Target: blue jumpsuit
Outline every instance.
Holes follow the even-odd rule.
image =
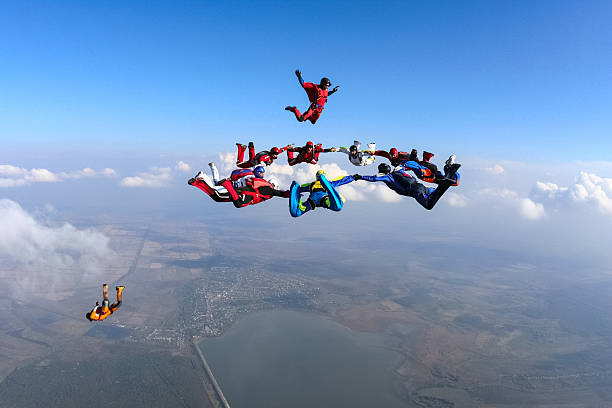
[[[347,176],[330,181],[324,175],[320,175],[318,180],[314,182],[301,185],[294,181],[291,186],[290,193],[289,207],[291,216],[298,217],[311,210],[317,207],[321,207],[336,211],[340,211],[343,207],[344,200],[335,188],[342,185],[350,183],[355,179],[351,176]],[[309,192],[310,194],[307,200],[303,202],[301,200],[301,193]]]
[[[412,197],[421,205],[430,211],[435,205],[439,199],[454,182],[449,179],[441,181],[437,188],[429,188],[420,183],[405,170],[397,170],[387,174],[382,174],[371,176],[360,176],[363,180],[371,182],[376,182],[380,181],[385,183],[389,188],[401,195]]]

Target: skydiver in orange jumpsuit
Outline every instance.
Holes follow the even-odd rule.
[[[105,319],[117,310],[120,306],[122,302],[122,292],[125,286],[116,286],[116,295],[117,301],[114,303],[109,305],[108,290],[108,285],[103,283],[103,300],[101,307],[97,301],[95,306],[91,312],[86,313],[86,318],[91,321],[95,320],[100,321]]]

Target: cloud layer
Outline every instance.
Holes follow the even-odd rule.
[[[127,187],[135,187],[156,188],[167,187],[176,175],[176,173],[188,173],[192,171],[191,166],[185,162],[180,161],[173,167],[152,167],[148,171],[140,173],[136,176],[125,177],[120,181],[120,185]]]
[[[12,294],[16,297],[24,297],[32,295],[48,298],[57,298],[61,293],[89,276],[102,274],[106,263],[112,254],[107,237],[94,229],[78,229],[67,223],[58,226],[54,226],[36,219],[15,202],[7,199],[0,199],[0,224],[2,228],[0,235],[0,268],[2,281],[12,286]]]
[[[92,177],[112,177],[117,176],[116,170],[110,168],[106,168],[102,170],[97,171],[90,168],[84,168],[76,171],[55,173],[47,169],[41,168],[37,168],[27,169],[3,163],[0,167],[0,187],[15,187],[24,186],[33,183],[54,183],[72,179],[78,179]]]

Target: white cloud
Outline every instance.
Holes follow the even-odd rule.
[[[179,161],[176,166],[176,167],[179,171],[187,173],[192,171],[192,169],[190,165],[182,161]]]
[[[540,201],[557,208],[573,204],[592,206],[604,214],[612,214],[612,178],[603,178],[594,174],[585,172],[581,172],[575,179],[574,184],[569,187],[561,187],[554,183],[537,181],[532,190],[531,197],[536,201]]]
[[[505,172],[505,170],[501,165],[497,164],[496,163],[493,167],[485,168],[485,171],[488,173],[495,175],[499,175]]]
[[[0,187],[13,187],[24,186],[33,183],[54,183],[72,179],[77,179],[89,177],[94,177],[98,176],[111,177],[116,175],[115,170],[108,168],[101,171],[97,171],[87,167],[77,171],[55,173],[47,169],[41,168],[37,168],[27,169],[7,164],[0,165]]]
[[[466,207],[468,204],[468,200],[466,196],[465,195],[453,192],[447,192],[444,197],[444,202],[453,207]]]
[[[78,229],[67,223],[60,226],[54,226],[41,222],[28,213],[16,202],[6,199],[0,199],[0,224],[2,228],[0,235],[0,262],[3,266],[0,272],[3,281],[12,285],[11,292],[15,297],[25,297],[29,294],[49,298],[55,298],[84,279],[94,276],[98,277],[104,273],[104,265],[113,254],[108,245],[109,239],[101,233],[93,229]]]
[[[518,200],[518,203],[521,215],[530,220],[537,220],[542,218],[545,214],[544,206],[540,203],[536,203],[528,198],[522,198]]]
[[[125,187],[146,187],[153,188],[166,187],[171,179],[172,175],[172,171],[170,167],[152,167],[149,172],[143,172],[136,176],[126,177],[121,180],[120,184]]]

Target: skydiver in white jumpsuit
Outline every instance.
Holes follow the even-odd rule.
[[[376,144],[373,142],[368,144],[368,150],[360,151],[360,146],[361,146],[359,141],[354,141],[354,144],[347,149],[346,147],[341,147],[337,150],[344,153],[348,155],[349,160],[353,165],[360,166],[365,166],[374,163],[376,159],[373,153],[376,149]]]

